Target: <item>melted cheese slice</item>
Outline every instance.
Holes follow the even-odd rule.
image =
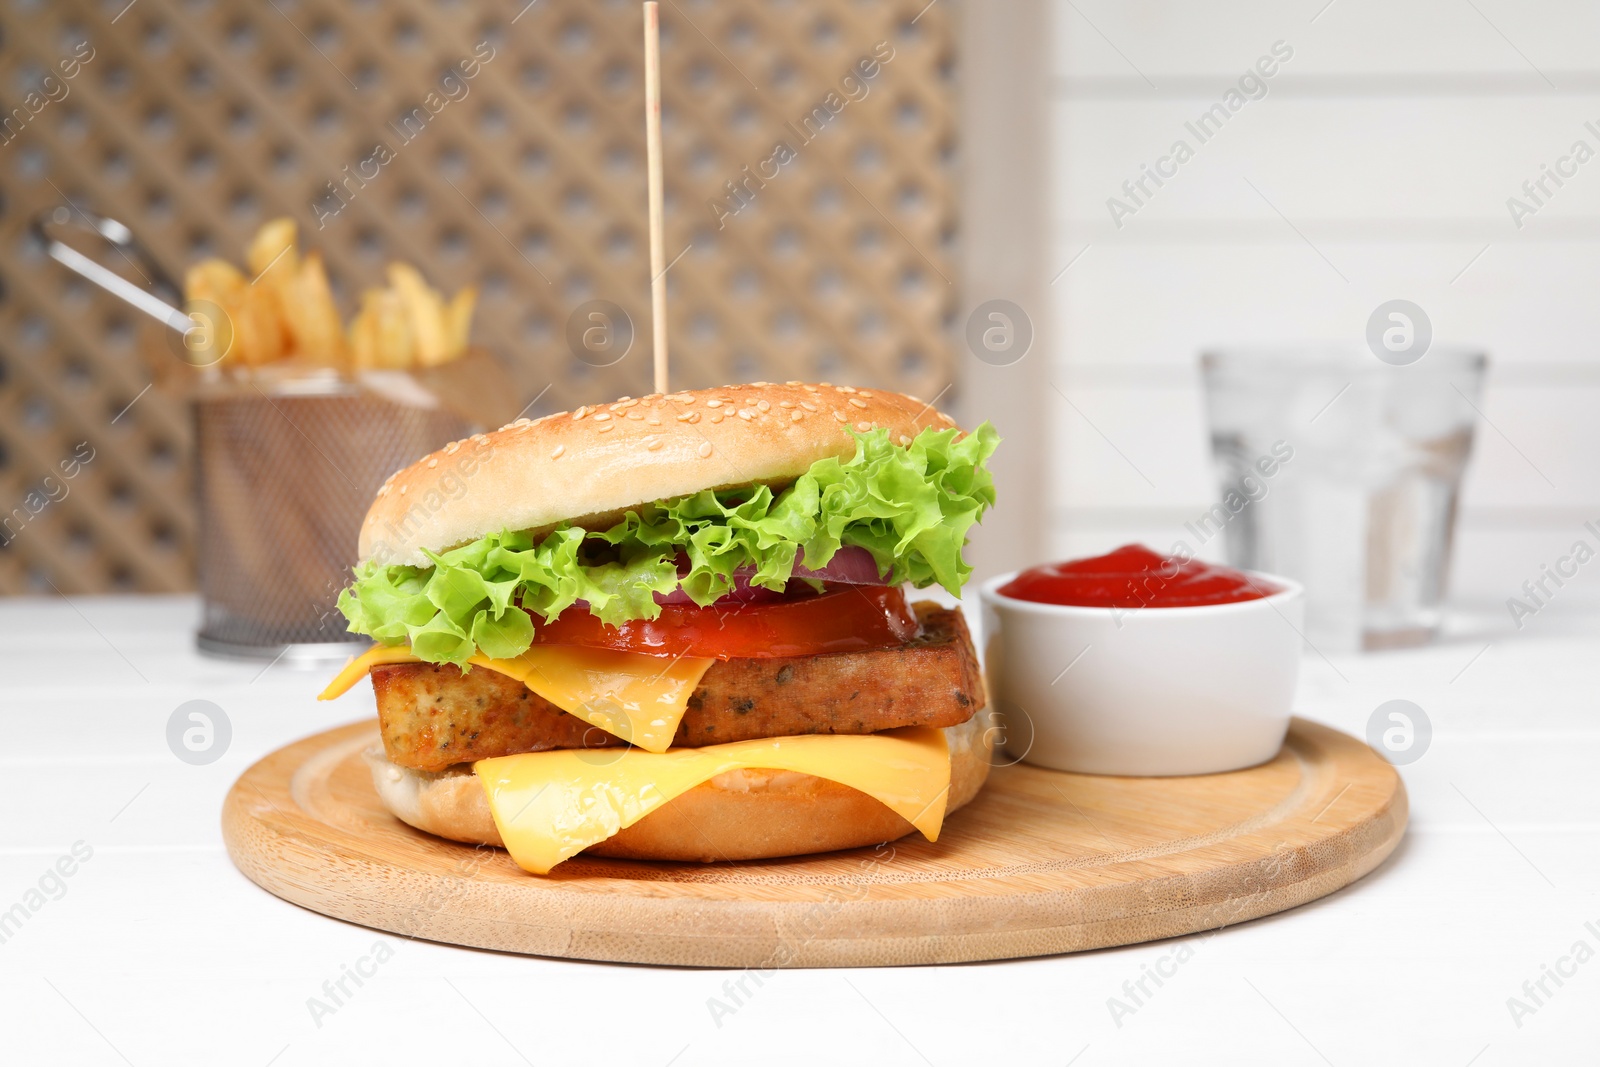
[[[944,816],[950,781],[950,758],[944,731],[926,727],[910,727],[868,735],[808,735],[754,740],[654,753],[634,749],[558,750],[484,759],[474,764],[504,844],[518,865],[535,874],[547,874],[556,864],[606,839],[699,784],[727,771],[750,769],[793,771],[834,781],[868,794],[908,820],[930,841],[937,840]]]
[[[658,656],[578,646],[535,645],[515,659],[497,660],[478,655],[470,656],[468,663],[519,680],[542,698],[598,728],[653,753],[665,753],[670,746],[691,695],[714,659],[683,657],[671,660]],[[377,665],[422,662],[407,646],[379,646],[350,661],[317,698],[330,701],[346,692]]]

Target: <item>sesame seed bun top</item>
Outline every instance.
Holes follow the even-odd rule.
[[[913,397],[877,390],[793,382],[779,385],[763,383],[634,398],[512,423],[498,430],[453,443],[389,477],[378,493],[363,523],[359,545],[360,559],[399,565],[429,566],[423,549],[439,552],[502,530],[545,530],[564,522],[587,526],[608,525],[627,509],[700,491],[759,483],[780,485],[797,477],[819,459],[853,455],[856,445],[850,432],[886,428],[896,443],[906,444],[925,427],[954,427],[952,419]]]

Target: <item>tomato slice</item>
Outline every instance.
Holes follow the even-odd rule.
[[[899,646],[921,632],[916,616],[907,607],[903,593],[897,586],[854,586],[841,590],[772,603],[761,602],[709,607],[667,604],[655,620],[637,620],[614,626],[603,623],[585,608],[570,608],[548,624],[535,617],[534,643],[598,647],[649,654],[727,659],[791,657]]]

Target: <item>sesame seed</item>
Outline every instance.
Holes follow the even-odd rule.
[[[851,397],[847,402],[851,405],[863,409],[867,407],[867,404],[863,401],[855,397]]]
[[[791,411],[791,421],[796,422],[800,421],[803,417],[803,413],[799,410]]]
[[[427,462],[427,467],[430,469],[436,468],[439,461],[435,458],[429,458]]]
[[[626,413],[625,418],[635,421],[641,421],[644,417],[642,413],[636,410],[631,410]]]
[[[816,404],[806,401],[802,401],[800,405],[804,410],[815,413],[819,410]]]
[[[796,405],[793,401],[783,400],[785,401],[780,401],[779,406],[784,409],[792,409],[796,407]]]
[[[793,386],[803,385],[803,383],[797,380],[785,382],[786,385]]]
[[[658,436],[653,435],[644,439],[643,443],[645,448],[652,451],[658,450],[662,445],[662,439]]]
[[[751,384],[757,387],[770,387],[772,383],[764,381],[758,381]]]
[[[763,399],[757,401],[756,406],[757,410],[764,413],[770,410],[771,406],[769,402]]]
[[[594,416],[595,421],[602,422],[610,420],[612,416],[606,413],[599,413]]]
[[[749,421],[754,417],[749,410],[740,410],[736,413],[740,418]]]
[[[460,447],[460,442],[452,442],[445,447],[444,451],[446,455],[454,454]]]
[[[582,419],[589,413],[589,408],[586,406],[581,406],[572,413],[572,421],[577,421]]]
[[[511,424],[512,426],[525,428],[532,424],[532,420],[524,417],[516,420]]]
[[[801,387],[806,391],[813,394],[819,393],[819,389],[815,386],[803,384]]]
[[[697,413],[694,413],[681,413],[676,416],[676,421],[683,422],[693,422],[697,417]]]
[[[613,412],[626,410],[639,404],[638,400],[625,397],[609,406],[609,410]]]
[[[853,394],[857,391],[852,387],[845,385],[836,386],[837,391],[847,394]]]
[[[402,496],[408,492],[408,485],[401,485],[399,491]]]
[[[551,459],[558,459],[564,454],[565,450],[564,444],[558,444],[553,450],[551,454]]]
[[[389,485],[387,484],[381,486],[377,495],[380,497],[385,496],[389,493],[390,489]]]
[[[848,421],[847,416],[836,410],[831,412],[835,419],[840,422],[843,423]]]
[[[516,428],[513,432],[518,433],[524,433],[531,429],[533,423],[529,422]]]
[[[898,437],[899,444],[903,446],[909,446],[912,439],[908,436],[903,434]]]
[[[870,399],[874,396],[872,393],[864,391],[861,391],[857,394],[863,398]]]
[[[599,426],[596,432],[603,433],[611,431],[615,428],[613,423],[606,422]]]
[[[866,433],[873,428],[872,424],[865,421],[855,423],[855,428],[860,432]]]
[[[712,453],[712,446],[710,442],[706,441],[701,444],[697,451],[698,455],[702,458],[709,457]]]
[[[725,417],[721,412],[713,412],[710,418],[713,424],[719,424]]]
[[[718,408],[723,405],[723,401],[714,398],[707,401],[707,406],[711,408]]]

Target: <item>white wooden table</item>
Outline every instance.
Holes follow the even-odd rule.
[[[0,603],[0,1063],[297,1065],[319,1063],[670,1064],[1247,1063],[1364,1065],[1580,1063],[1600,1056],[1600,612],[1574,592],[1513,635],[1503,608],[1456,620],[1451,637],[1423,651],[1305,661],[1299,712],[1361,735],[1375,706],[1398,697],[1422,706],[1436,729],[1428,752],[1402,770],[1412,799],[1411,832],[1375,874],[1322,902],[1212,935],[1055,958],[941,968],[781,972],[739,992],[733,973],[524,958],[416,942],[323,918],[269,896],[234,870],[221,844],[217,815],[226,789],[247,765],[288,740],[372,713],[370,692],[328,706],[312,700],[325,675],[203,659],[192,650],[197,604],[189,598],[20,599]],[[227,753],[205,767],[180,762],[166,744],[168,716],[192,698],[216,702],[233,725]],[[1171,974],[1134,1001],[1147,968]],[[1535,1010],[1512,1017],[1510,997]]]

